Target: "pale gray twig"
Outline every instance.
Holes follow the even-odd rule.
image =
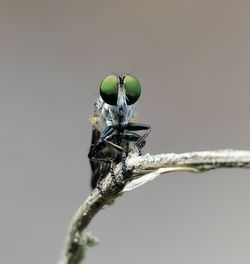
[[[138,153],[131,153],[126,161],[126,171],[124,174],[121,163],[117,165],[114,170],[117,180],[114,184],[109,174],[103,181],[100,186],[100,190],[94,189],[87,199],[80,207],[72,219],[66,238],[65,244],[59,264],[79,264],[84,257],[87,248],[97,243],[96,239],[86,232],[86,229],[91,220],[105,205],[113,202],[121,193],[134,189],[164,173],[177,171],[204,172],[212,169],[221,168],[250,168],[250,151],[236,150],[221,150],[217,151],[211,151],[195,152],[180,154],[168,153],[170,154],[149,155],[139,156]]]

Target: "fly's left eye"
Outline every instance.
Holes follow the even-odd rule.
[[[112,105],[116,105],[117,104],[118,92],[118,83],[117,76],[115,75],[110,75],[103,79],[100,85],[100,94],[105,103]]]
[[[128,75],[126,75],[124,79],[124,84],[126,92],[127,104],[129,105],[133,104],[139,99],[141,92],[141,88],[140,84],[138,80],[132,76]]]

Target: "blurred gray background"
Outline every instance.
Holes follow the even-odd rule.
[[[34,1],[0,0],[0,119],[1,123],[0,136],[0,263],[56,263],[59,256],[68,224],[75,211],[90,192],[90,171],[87,156],[91,133],[91,124],[87,121],[92,114],[94,102],[98,96],[99,84],[103,77],[113,72],[130,73],[140,80],[143,91],[137,106],[138,120],[153,126],[144,152],[155,153],[221,149],[225,148],[250,149],[249,123],[250,75],[250,2],[245,0],[184,0],[126,1],[64,0]],[[89,226],[89,230],[100,239],[101,244],[88,251],[86,263],[121,263],[222,264],[250,264],[250,178],[249,171],[237,169],[223,169],[203,174],[176,173],[166,175],[155,181],[125,195],[112,206],[100,212]]]

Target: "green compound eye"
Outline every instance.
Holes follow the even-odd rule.
[[[140,97],[141,91],[141,87],[139,81],[135,78],[129,75],[126,75],[124,79],[125,91],[126,89],[127,105],[129,105],[134,104],[138,99]]]
[[[105,103],[112,105],[116,105],[117,104],[118,92],[118,83],[117,76],[115,75],[110,75],[103,79],[100,85],[100,94]]]

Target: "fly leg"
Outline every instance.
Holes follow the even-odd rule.
[[[115,162],[117,157],[113,159],[101,156],[101,152],[106,145],[107,145],[116,150],[122,153],[125,151],[124,148],[108,140],[112,137],[112,133],[116,130],[113,126],[109,126],[102,132],[97,142],[91,145],[90,150],[88,156],[90,160],[93,173],[92,176],[91,187],[94,188],[99,186],[100,182],[108,173],[109,172],[111,173],[112,181],[115,185],[116,179],[113,170]],[[95,166],[95,163],[100,163],[98,162],[104,163],[101,165]]]
[[[132,131],[125,131],[121,134],[120,135],[121,138],[127,141],[126,147],[125,148],[122,154],[121,162],[122,164],[122,174],[125,175],[126,171],[126,164],[125,162],[129,152],[129,142],[135,142],[135,144],[138,144],[137,149],[138,147],[139,155],[141,155],[141,149],[145,144],[145,139],[147,135],[149,134],[150,130],[150,126],[147,126],[149,129],[148,133],[147,132],[142,136]],[[139,129],[136,127],[138,129],[134,129],[137,130],[144,130],[146,125],[143,125],[143,128],[139,127],[141,129]],[[127,127],[126,128],[127,130]],[[143,143],[140,143],[141,142]]]
[[[140,135],[134,132],[130,131],[126,131],[120,136],[128,142],[137,142],[141,137]],[[129,143],[127,146],[126,153],[125,151],[126,155],[127,156],[129,152]]]
[[[96,143],[92,144],[89,151],[88,156],[89,159],[92,159],[97,156],[97,154],[106,146],[104,145],[108,145],[113,148],[121,152],[124,151],[124,148],[108,140],[112,137],[112,134],[115,130],[116,129],[112,126],[108,126],[110,127],[106,127],[106,129],[101,133],[100,137],[97,141]]]
[[[105,158],[99,158],[93,157],[89,159],[92,160],[90,161],[101,163],[100,169],[94,172],[94,173],[92,176],[92,180],[91,184],[92,188],[96,188],[95,187],[100,191],[101,195],[102,193],[100,186],[101,181],[104,179],[109,171],[114,185],[116,182],[116,178],[113,170],[114,166],[114,161],[113,159]]]
[[[108,140],[112,137],[112,133],[116,130],[115,129],[113,126],[109,126],[107,127],[106,127],[102,133],[101,132],[100,138],[94,146],[93,146],[95,149],[98,148],[98,145],[102,145],[104,142],[111,147],[119,151],[125,151],[123,150],[125,149],[120,146]]]
[[[126,169],[126,164],[125,162],[129,152],[129,142],[137,142],[141,137],[140,135],[134,132],[130,131],[125,131],[120,135],[123,140],[124,138],[127,142],[126,144],[125,151],[124,151],[121,159],[122,165],[122,173],[125,177]],[[140,149],[139,152],[140,154]]]
[[[129,151],[129,141],[126,142],[125,150],[122,160],[122,171],[123,175],[125,175],[126,169],[126,165],[125,161],[128,155]]]
[[[134,134],[140,137],[136,140],[135,145],[138,149],[140,153],[141,148],[142,149],[146,142],[145,140],[146,138],[149,134],[151,130],[151,126],[149,125],[138,123],[128,123],[128,124],[125,129],[129,131],[135,131],[146,130],[142,136],[139,135],[135,133]]]

